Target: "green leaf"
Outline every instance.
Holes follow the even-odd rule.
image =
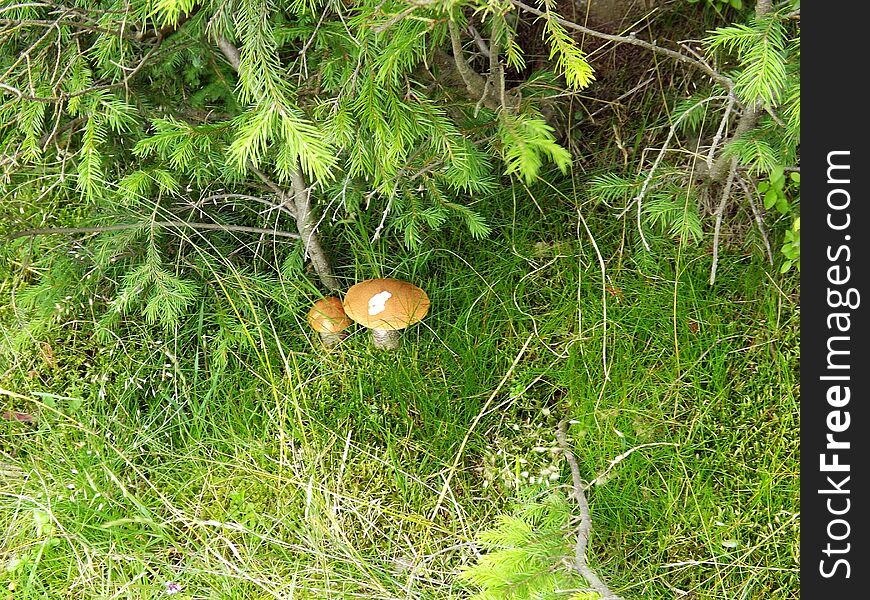
[[[780,190],[784,189],[785,179],[784,170],[782,166],[778,165],[772,169],[770,173],[769,178],[773,186]]]
[[[772,208],[777,202],[779,195],[775,189],[769,189],[765,194],[763,199],[764,207],[768,210]]]

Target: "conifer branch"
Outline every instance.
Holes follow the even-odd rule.
[[[192,7],[190,11],[180,16],[175,24],[167,24],[159,29],[145,30],[137,36],[140,41],[151,39],[155,39],[159,42],[164,40],[179,31],[182,26],[196,15],[202,8],[202,4],[197,4]]]
[[[338,291],[342,287],[334,275],[331,263],[317,235],[317,223],[312,213],[310,199],[310,191],[305,184],[304,177],[297,161],[296,168],[290,172],[291,188],[291,195],[284,191],[264,173],[254,167],[250,167],[264,183],[274,191],[282,201],[283,205],[295,215],[297,229],[303,242],[305,257],[309,258],[322,284],[329,290],[333,292]],[[222,36],[217,38],[217,45],[237,73],[241,64],[240,51],[226,38]]]
[[[73,130],[88,119],[84,116],[79,116],[69,121],[62,125],[56,124],[55,128],[50,132],[43,134],[38,141],[39,146],[44,153],[48,148],[60,135],[69,130]],[[4,166],[10,164],[16,164],[18,160],[24,153],[20,150],[12,155],[0,154],[0,166]]]
[[[465,57],[459,28],[454,21],[448,21],[448,26],[453,56],[452,61],[456,70],[465,84],[469,95],[491,110],[496,111],[503,107],[508,113],[515,113],[519,108],[521,97],[519,91],[515,89],[505,92],[500,91],[497,79],[500,69],[491,70],[489,80],[475,71]],[[491,40],[490,57],[490,63],[498,62],[497,53],[491,50],[498,47]],[[503,71],[502,73],[501,84],[503,89]]]
[[[0,83],[0,89],[12,94],[20,100],[53,104],[66,102],[71,99],[95,92],[129,86],[129,82],[146,66],[163,41],[175,33],[189,20],[199,12],[201,5],[196,5],[186,14],[181,16],[175,24],[168,24],[159,29],[145,29],[138,32],[128,31],[120,24],[115,30],[101,25],[85,13],[74,8],[51,4],[44,5],[53,8],[59,13],[54,20],[46,19],[15,20],[9,19],[0,19],[0,26],[37,26],[46,28],[45,34],[20,55],[18,60],[14,63],[0,76],[0,80],[5,79],[21,61],[28,60],[32,51],[37,48],[50,32],[63,26],[78,30],[80,34],[101,33],[115,36],[135,42],[147,42],[151,46],[134,67],[120,67],[126,72],[122,80],[111,83],[99,84],[72,92],[62,92],[55,96],[41,96],[34,94],[27,94],[18,88],[6,83]]]
[[[734,140],[738,139],[743,135],[754,129],[758,122],[762,106],[760,102],[756,102],[751,106],[746,107],[738,120],[737,124],[730,140]],[[721,155],[714,164],[709,175],[711,181],[716,182],[721,182],[729,172],[729,156]],[[757,0],[755,16],[758,18],[765,16],[771,12],[772,8],[772,4],[771,0]],[[728,88],[730,93],[732,88]]]
[[[608,586],[595,572],[588,564],[587,555],[587,548],[592,526],[591,515],[587,499],[585,495],[583,482],[577,461],[569,448],[566,431],[567,427],[567,422],[563,420],[558,426],[556,432],[556,439],[570,467],[572,478],[573,496],[578,504],[580,512],[580,523],[577,529],[577,541],[575,547],[575,561],[573,565],[578,572],[597,593],[601,596],[601,600],[622,600],[620,596],[613,593]]]
[[[238,72],[241,61],[240,52],[226,37],[221,36],[217,38],[217,43],[218,47],[226,58],[234,71]]]
[[[772,267],[774,263],[772,249],[766,229],[764,225],[762,215],[753,199],[753,195],[744,179],[738,175],[737,180],[743,191],[750,205],[755,221],[763,240],[769,263]]]
[[[72,92],[61,92],[56,96],[39,96],[25,93],[16,87],[0,82],[0,89],[4,90],[16,96],[18,100],[24,100],[49,104],[61,104],[68,101],[72,98],[76,98],[99,91],[115,89],[122,87],[126,88],[130,82],[146,65],[159,48],[159,44],[155,44],[141,59],[135,67],[123,69],[127,72],[121,80],[113,83],[100,84]],[[11,67],[7,72],[11,72]]]
[[[271,235],[285,238],[300,239],[300,234],[273,229],[215,223],[202,223],[183,221],[178,221],[156,221],[141,223],[118,224],[106,226],[45,228],[26,230],[15,232],[9,235],[7,239],[12,240],[24,237],[33,237],[46,235],[59,234],[101,233],[149,227],[181,229],[188,228],[196,230],[210,230]]]
[[[508,0],[511,4],[520,9],[540,17],[550,18],[564,27],[595,37],[609,41],[637,46],[658,54],[668,57],[703,71],[712,79],[730,91],[734,85],[731,79],[719,73],[706,63],[681,53],[638,38],[632,33],[627,36],[609,34],[594,30],[559,17],[549,16],[544,12],[517,0]]]

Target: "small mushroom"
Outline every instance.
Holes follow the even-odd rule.
[[[319,333],[323,344],[328,348],[333,347],[346,336],[345,330],[352,322],[345,313],[341,300],[333,296],[319,299],[307,313],[307,321],[314,330]]]
[[[360,324],[371,329],[374,346],[379,349],[396,349],[399,345],[399,331],[419,321],[427,314],[430,303],[429,298],[423,290],[412,284],[401,280],[385,278],[366,280],[351,287],[347,292],[344,299],[344,309],[348,317]]]

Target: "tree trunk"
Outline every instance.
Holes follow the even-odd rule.
[[[323,285],[332,292],[338,291],[341,287],[332,270],[331,263],[319,240],[316,231],[317,224],[311,211],[310,192],[306,185],[301,171],[297,169],[292,172],[291,179],[294,206],[297,228],[303,243],[305,257],[310,258],[311,262]]]

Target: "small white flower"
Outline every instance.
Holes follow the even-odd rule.
[[[166,595],[172,595],[181,591],[182,587],[178,584],[174,582],[166,582]]]

